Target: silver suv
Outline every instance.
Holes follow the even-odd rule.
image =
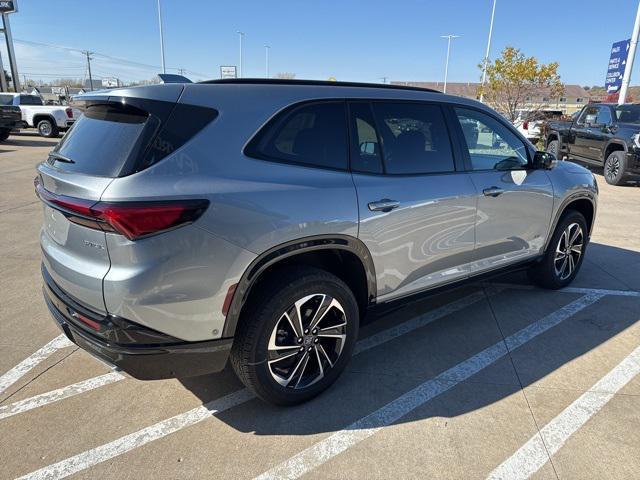
[[[576,164],[556,161],[551,154],[539,152],[502,117],[480,103],[423,89],[333,82],[245,80],[171,84],[96,92],[78,98],[84,114],[39,167],[35,191],[44,204],[44,224],[41,233],[45,298],[53,316],[68,337],[84,349],[142,379],[195,375],[223,370],[228,359],[241,380],[262,399],[278,404],[293,404],[311,398],[328,387],[343,372],[357,340],[359,323],[369,308],[508,267],[528,266],[532,278],[543,287],[560,288],[572,281],[581,266],[595,217],[597,188],[593,174]]]

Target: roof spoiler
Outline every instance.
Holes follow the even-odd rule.
[[[160,79],[162,81],[160,82],[165,84],[170,83],[193,83],[191,80],[181,75],[175,74],[170,74],[162,73],[157,75]]]

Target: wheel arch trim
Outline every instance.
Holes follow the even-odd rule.
[[[229,310],[226,316],[222,337],[232,337],[235,333],[242,309],[255,283],[265,271],[279,262],[300,254],[325,250],[342,250],[354,254],[360,261],[364,270],[367,286],[367,300],[369,305],[374,304],[377,290],[374,264],[370,252],[364,243],[356,237],[345,235],[316,235],[295,240],[278,245],[264,252],[254,259],[244,272],[234,291]]]
[[[590,192],[582,191],[573,194],[564,199],[560,205],[555,215],[548,235],[545,243],[543,251],[546,251],[560,219],[570,206],[571,204],[581,200],[586,200],[590,202],[593,210],[593,217],[589,226],[588,238],[590,238],[595,222],[597,207],[594,195]]]

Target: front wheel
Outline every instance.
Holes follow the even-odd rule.
[[[620,185],[622,182],[625,175],[626,167],[626,157],[623,151],[613,151],[606,159],[604,165],[604,175],[606,182],[612,185]]]
[[[51,138],[58,136],[58,129],[56,125],[54,125],[52,121],[48,119],[43,119],[38,122],[37,127],[38,132],[42,137]]]
[[[576,276],[582,264],[588,240],[588,233],[586,221],[582,214],[573,210],[569,210],[560,219],[542,260],[529,270],[529,275],[532,280],[541,287],[551,289],[558,289],[567,286]]]
[[[277,405],[293,405],[313,398],[332,384],[343,371],[349,360],[358,335],[358,305],[349,287],[337,277],[325,271],[303,266],[284,269],[256,286],[259,290],[250,302],[240,321],[231,353],[231,363],[240,380],[261,399]]]
[[[556,158],[558,158],[559,146],[559,142],[556,140],[552,140],[554,141],[549,142],[546,149],[547,153],[549,153],[553,154]]]
[[[10,134],[11,130],[9,129],[0,129],[0,141],[4,141],[7,140]]]

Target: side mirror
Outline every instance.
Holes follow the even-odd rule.
[[[552,153],[541,151],[537,151],[534,156],[532,166],[535,169],[549,169],[553,167],[557,161],[556,156]]]

